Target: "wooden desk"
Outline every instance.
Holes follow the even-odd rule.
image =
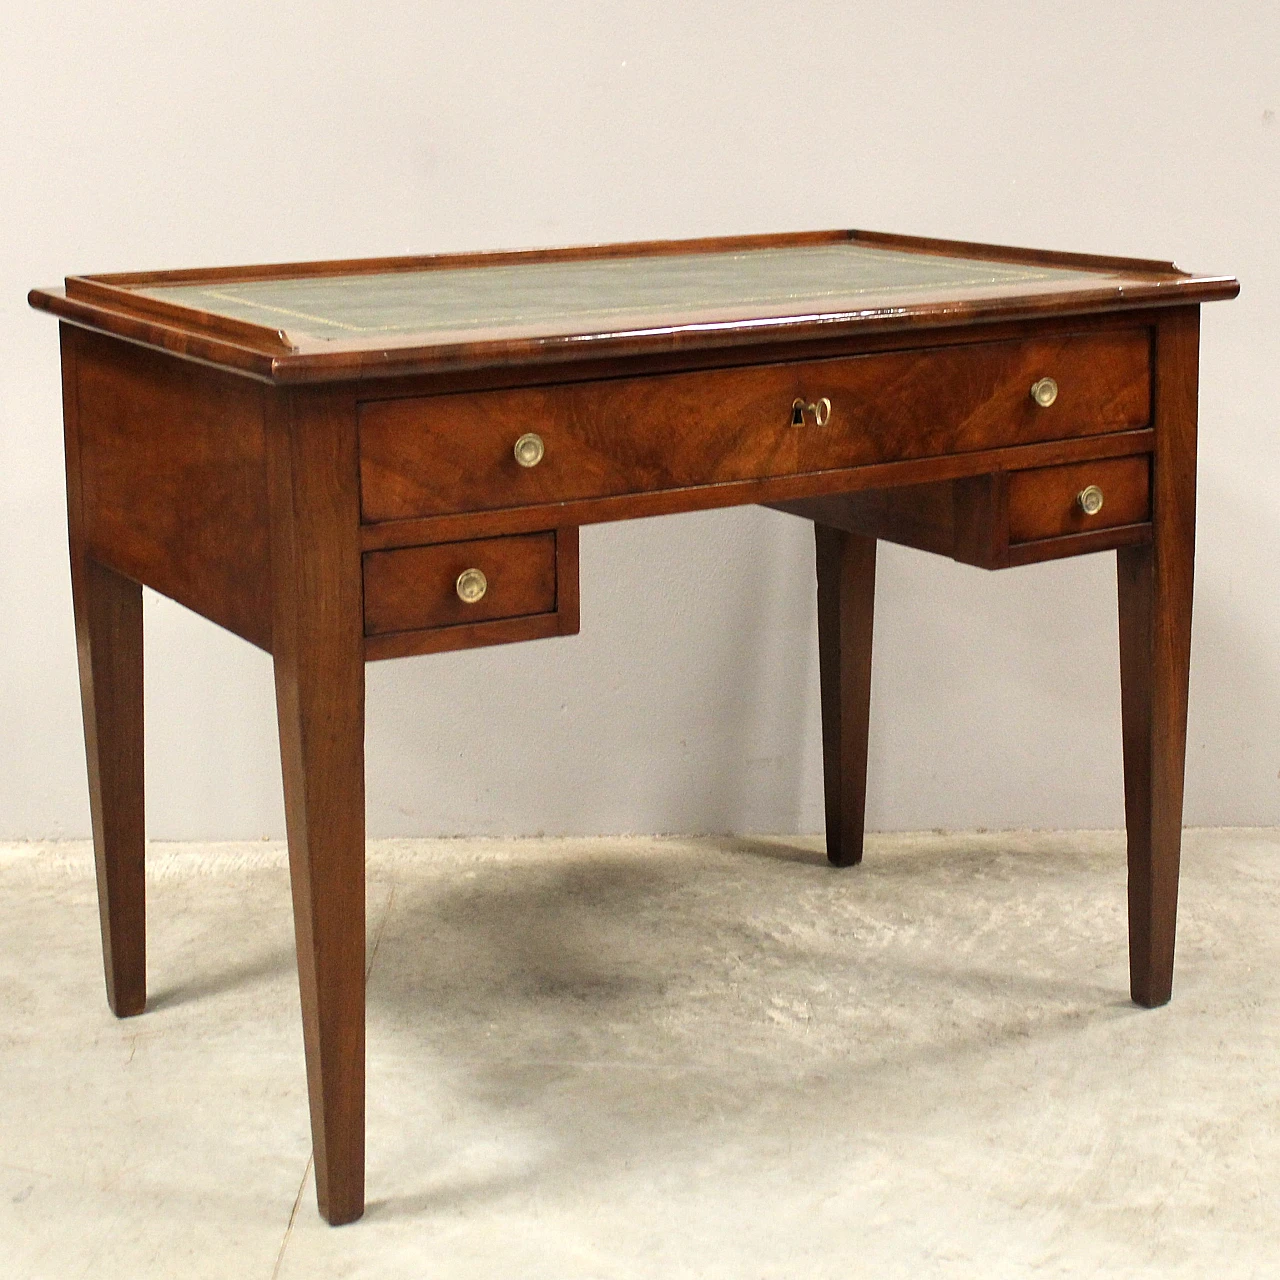
[[[857,864],[862,854],[876,539],[883,538],[993,569],[1108,549],[1117,551],[1132,998],[1151,1007],[1170,998],[1178,876],[1193,568],[1199,303],[1236,295],[1234,279],[1190,276],[1164,263],[1057,254],[848,232],[564,250],[83,277],[29,298],[61,318],[70,550],[107,989],[118,1016],[140,1014],[145,1002],[141,585],[148,585],[272,653],[274,661],[317,1187],[320,1211],[333,1224],[359,1218],[364,1204],[364,662],[577,632],[580,524],[756,502],[814,522],[828,853],[834,865]]]

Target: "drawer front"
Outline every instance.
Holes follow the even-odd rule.
[[[362,511],[371,522],[604,497],[779,476],[1138,428],[1149,422],[1149,337],[1146,329],[945,347],[814,361],[362,403],[359,413]],[[515,459],[515,442],[528,433],[539,435],[544,451],[535,466],[523,466]],[[806,410],[803,425],[793,425],[793,401],[831,404],[823,426]],[[1057,384],[1056,400],[1043,407],[1031,396],[1032,384],[1047,377]]]
[[[556,533],[545,533],[465,541],[366,553],[363,560],[365,635],[370,636],[459,625],[554,612],[557,606]]]
[[[1146,522],[1151,519],[1150,496],[1150,467],[1148,454],[1011,473],[1008,479],[1008,540],[1012,544]],[[1101,499],[1101,506],[1092,514],[1085,508],[1091,504],[1081,498],[1090,490],[1097,490],[1093,500]]]

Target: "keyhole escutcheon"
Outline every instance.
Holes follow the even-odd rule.
[[[806,403],[803,397],[797,397],[793,402],[791,424],[795,426],[804,426],[807,414],[811,416],[815,425],[822,427],[826,425],[830,418],[832,407],[831,399],[823,396],[814,402]]]

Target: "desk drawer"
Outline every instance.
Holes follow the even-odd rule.
[[[1140,454],[1012,472],[994,472],[938,482],[785,501],[771,505],[817,523],[943,555],[981,568],[996,569],[1116,548],[1149,540],[1151,534],[1150,455]]]
[[[366,402],[359,409],[362,511],[367,523],[594,498],[796,474],[1137,428],[1149,422],[1149,334],[1137,329],[666,375]],[[1056,383],[1056,398],[1042,408],[1030,388],[1044,378]],[[823,407],[821,426],[807,409],[793,426],[794,401]],[[528,436],[524,463],[516,458],[516,442]]]
[[[1149,456],[1141,455],[1010,473],[1008,481],[1008,542],[1019,543],[1150,521]]]
[[[367,553],[364,558],[364,611],[366,636],[467,624],[552,612],[556,609],[556,533],[546,533],[447,543]]]

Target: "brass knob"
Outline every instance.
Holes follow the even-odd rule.
[[[1058,385],[1052,377],[1042,377],[1032,385],[1030,393],[1032,398],[1039,407],[1047,408],[1055,403],[1058,393]]]
[[[1077,494],[1077,502],[1083,512],[1090,517],[1099,513],[1103,506],[1104,498],[1102,490],[1097,485],[1089,485]]]
[[[530,432],[519,437],[514,446],[514,457],[518,464],[525,468],[532,468],[538,465],[543,459],[545,452],[544,442],[538,434]]]
[[[475,604],[483,598],[487,590],[487,580],[485,575],[479,568],[470,568],[463,571],[456,580],[456,589],[459,599],[466,604]]]

